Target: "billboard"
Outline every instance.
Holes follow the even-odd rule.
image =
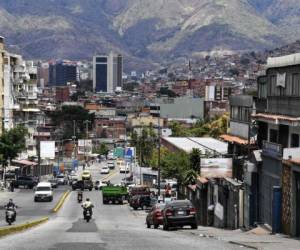
[[[125,159],[131,161],[135,158],[135,147],[129,147],[125,148]]]
[[[40,141],[40,155],[41,159],[55,159],[55,141]]]
[[[88,140],[78,140],[78,154],[92,154],[92,140],[86,139]]]
[[[207,159],[201,158],[200,170],[201,174],[202,177],[213,178],[233,177],[232,176],[232,158],[205,158]]]

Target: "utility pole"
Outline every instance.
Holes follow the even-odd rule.
[[[86,141],[88,138],[88,126],[90,122],[89,120],[85,120],[84,122],[86,125],[86,139],[84,141],[84,157],[85,165],[87,165],[86,149]]]
[[[76,157],[76,149],[75,145],[76,135],[76,122],[77,121],[73,120],[73,137],[72,135],[73,142],[73,146],[74,156],[74,160]]]
[[[157,180],[158,186],[158,196],[160,196],[160,159],[161,161],[160,157],[161,158],[160,152],[161,154],[160,150],[161,146],[160,135],[161,137],[160,126],[160,115],[159,113],[158,120],[158,182]]]

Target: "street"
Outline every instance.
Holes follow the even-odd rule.
[[[167,232],[162,230],[147,229],[145,223],[145,211],[132,211],[127,204],[123,205],[103,205],[101,191],[84,191],[84,199],[89,197],[95,205],[93,218],[90,223],[83,222],[82,210],[77,201],[76,192],[71,192],[64,205],[57,215],[53,215],[49,222],[24,232],[8,236],[0,240],[0,249],[70,249],[74,250],[79,249],[97,249],[101,250],[136,249],[179,249],[240,249],[240,246],[227,243],[216,239],[202,238],[187,233],[189,229],[171,231]],[[101,178],[98,165],[91,167],[94,180]],[[123,177],[117,173],[113,175],[111,180],[114,184],[120,182]],[[42,216],[44,209],[37,205],[35,209],[36,216]],[[20,215],[29,213],[29,210],[20,211]],[[28,202],[32,202],[32,198]]]
[[[31,220],[38,219],[42,217],[51,215],[51,211],[54,207],[62,195],[69,187],[67,184],[63,186],[59,186],[52,191],[54,191],[53,202],[34,202],[34,189],[15,189],[15,192],[9,192],[1,194],[0,214],[0,226],[7,226],[7,223],[5,221],[5,211],[4,206],[11,197],[17,206],[18,206],[17,211],[17,221],[13,224],[19,224]]]

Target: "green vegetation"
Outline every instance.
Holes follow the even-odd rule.
[[[161,87],[159,91],[157,93],[158,96],[163,96],[161,95],[167,96],[173,98],[171,97],[176,97],[177,95],[175,92],[169,89],[167,88],[169,87]]]
[[[109,151],[109,150],[106,144],[102,143],[103,144],[99,144],[101,145],[93,149],[93,153],[101,155],[103,155],[107,156]]]
[[[170,124],[170,127],[172,131],[172,136],[175,137],[201,137],[208,136],[212,137],[217,138],[222,134],[226,133],[227,131],[227,127],[229,119],[228,114],[221,116],[207,122],[200,120],[194,125],[190,128],[187,128],[175,121]]]
[[[73,121],[75,121],[76,128],[75,135],[78,139],[84,138],[86,130],[85,132],[86,127],[85,122],[86,120],[90,122],[89,125],[90,127],[93,123],[94,119],[94,114],[91,114],[81,106],[62,106],[61,110],[57,110],[54,112],[50,113],[50,116],[55,126],[61,129],[61,133],[60,133],[62,138],[58,138],[61,139],[68,139],[72,138],[73,134]]]
[[[7,166],[9,162],[10,162],[18,156],[18,154],[22,152],[26,147],[26,136],[28,132],[26,128],[23,126],[18,126],[10,130],[5,130],[0,137],[0,160],[2,164],[3,167]]]

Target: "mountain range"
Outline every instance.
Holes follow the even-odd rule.
[[[92,55],[106,53],[111,50],[122,53],[126,57],[132,60],[133,66],[186,56],[199,55],[213,51],[221,52],[228,51],[240,51],[268,49],[295,41],[300,38],[300,0],[294,0],[8,0],[0,0],[0,34],[6,38],[6,43],[10,45],[9,49],[22,53],[27,58],[43,59],[58,58],[81,59],[90,59]]]

